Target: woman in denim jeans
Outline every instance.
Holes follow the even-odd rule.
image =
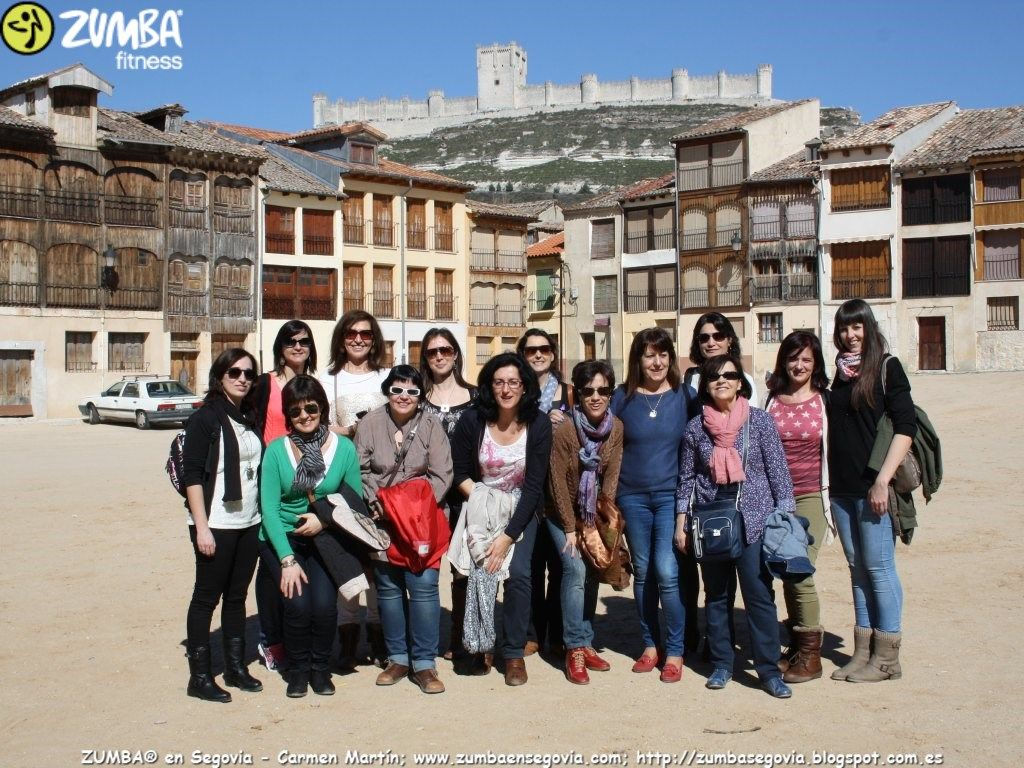
[[[916,417],[908,379],[898,360],[886,354],[887,345],[868,303],[855,298],[842,304],[836,314],[833,340],[839,352],[829,405],[829,467],[831,508],[850,570],[855,611],[854,650],[850,663],[832,673],[833,679],[855,682],[874,682],[901,677],[899,653],[902,636],[901,620],[903,592],[895,564],[895,532],[889,507],[889,484],[916,436]],[[891,418],[894,434],[883,463],[877,474],[867,466],[875,441],[879,420],[884,416]],[[882,368],[886,365],[886,383],[882,383]]]
[[[634,574],[634,596],[640,620],[644,649],[632,668],[637,673],[649,672],[664,661],[660,678],[664,682],[676,682],[681,679],[684,648],[685,613],[680,572],[681,553],[674,546],[676,473],[690,404],[688,389],[681,384],[674,346],[667,331],[656,327],[643,330],[634,337],[628,359],[626,382],[614,394],[610,409],[624,424],[624,443],[617,502],[626,522],[626,533]],[[665,618],[665,641],[660,652],[659,598]]]

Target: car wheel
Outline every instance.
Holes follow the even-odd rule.
[[[135,415],[135,423],[137,428],[141,430],[149,429],[150,423],[148,418],[143,411],[137,411]]]
[[[91,402],[88,406],[88,423],[92,425],[99,424],[100,422],[100,417],[96,408]]]

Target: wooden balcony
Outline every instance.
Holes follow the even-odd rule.
[[[427,246],[427,233],[425,228],[409,225],[406,228],[406,244],[408,248],[414,249],[425,250]]]
[[[39,287],[37,283],[31,283],[0,281],[0,306],[39,306]]]
[[[868,299],[875,298],[891,298],[891,282],[890,275],[885,276],[856,278],[832,278],[832,300],[838,301],[856,298]]]
[[[169,226],[177,228],[188,229],[207,229],[207,211],[205,207],[194,207],[186,206],[179,202],[172,201],[169,205],[168,209],[169,213]]]
[[[214,227],[217,232],[232,234],[253,234],[254,230],[253,223],[254,218],[252,209],[234,207],[219,203],[214,203]]]
[[[190,317],[204,317],[208,315],[209,297],[206,291],[198,290],[186,290],[179,287],[168,287],[167,294],[167,315]]]
[[[149,198],[105,195],[103,206],[105,224],[109,225],[143,227],[160,227],[160,208],[161,200],[157,198]]]
[[[344,222],[342,229],[344,243],[363,245],[366,241],[366,223],[363,221]]]
[[[333,255],[334,251],[334,240],[332,236],[316,235],[303,235],[303,253],[313,255]]]
[[[294,233],[280,233],[267,231],[265,235],[265,249],[267,253],[288,254],[295,254],[295,238]]]
[[[96,309],[101,308],[101,294],[106,291],[96,286],[47,284],[44,288],[45,300],[48,307]]]
[[[250,319],[254,317],[252,296],[242,295],[232,291],[226,291],[222,292],[215,288],[212,299],[212,317],[246,318]]]
[[[109,295],[106,306],[110,308],[149,311],[161,311],[161,290],[157,288],[122,288]]]
[[[40,198],[39,191],[35,189],[1,185],[0,190],[0,216],[5,216],[21,218],[38,218],[40,211]]]
[[[499,251],[474,249],[471,255],[470,270],[482,271],[526,274],[526,266],[525,251]]]
[[[629,235],[625,238],[624,252],[630,254],[637,254],[655,250],[671,249],[675,247],[675,230],[670,228]]]
[[[663,313],[675,313],[677,306],[677,298],[674,291],[659,290],[658,291],[628,292],[624,295],[626,313],[654,312]]]
[[[518,305],[470,305],[470,325],[475,326],[504,327],[523,327],[525,322],[523,306]]]
[[[976,203],[974,209],[975,223],[976,227],[999,225],[1017,224],[1024,228],[1024,200],[1013,200],[1002,202]]]
[[[97,193],[80,193],[46,190],[44,194],[44,208],[46,218],[53,220],[99,224],[100,220],[100,204],[101,196]]]
[[[434,249],[439,251],[450,252],[454,252],[454,230],[449,227],[436,227],[434,233]]]

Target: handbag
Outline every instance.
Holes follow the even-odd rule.
[[[694,556],[698,563],[715,563],[738,561],[743,552],[744,542],[743,520],[739,508],[743,485],[741,480],[735,499],[715,500],[698,504],[692,501],[691,526]],[[749,417],[744,425],[742,445],[742,465],[745,474],[747,451],[749,440]],[[692,497],[693,501],[696,495],[696,480]]]
[[[890,482],[895,491],[900,494],[908,494],[922,485],[923,474],[920,464],[912,446],[903,457]],[[884,359],[881,368],[881,380],[883,397],[886,393],[886,374],[890,356]],[[883,414],[882,419],[889,418],[887,414]]]
[[[602,573],[617,561],[617,555],[620,545],[624,526],[622,513],[612,499],[600,494],[597,500],[596,517],[594,525],[588,525],[577,517],[576,524],[580,550],[587,562],[595,571]]]
[[[437,503],[430,483],[424,478],[414,478],[394,485],[390,485],[402,465],[420,424],[421,412],[402,446],[394,468],[377,492],[377,502],[391,536],[391,542],[386,553],[388,562],[397,567],[405,568],[417,574],[429,568],[438,568],[450,541],[450,531],[447,519]]]

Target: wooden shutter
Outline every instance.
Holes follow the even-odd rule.
[[[983,280],[994,280],[1019,279],[1021,275],[1020,245],[1021,239],[1021,234],[1019,230],[994,230],[981,233],[983,237]]]
[[[592,222],[592,231],[591,254],[591,259],[610,258],[614,256],[614,219],[601,219]],[[646,217],[644,226],[646,227]]]
[[[617,289],[617,276],[601,276],[594,278],[594,312],[597,314],[613,314],[618,312]]]
[[[407,272],[407,295],[408,317],[416,319],[426,319],[426,269],[420,268],[409,268]]]
[[[321,255],[331,255],[333,251],[333,211],[310,209],[303,209],[303,251],[308,254]]]
[[[144,353],[145,334],[137,333],[110,333],[108,337],[108,369],[112,371],[141,372],[145,370]]]
[[[435,274],[435,304],[434,319],[441,320],[450,320],[454,319],[453,271],[437,270]]]
[[[707,189],[709,182],[709,145],[705,144],[681,147],[678,151],[678,173],[677,184],[680,191]]]

